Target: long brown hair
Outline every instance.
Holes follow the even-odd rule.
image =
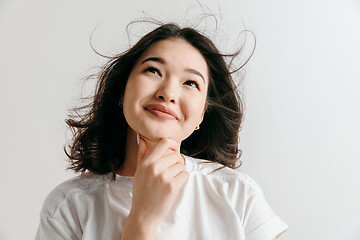
[[[195,131],[186,139],[182,142],[180,150],[183,154],[220,163],[231,168],[236,168],[240,165],[238,161],[241,155],[241,151],[238,146],[239,140],[238,136],[243,116],[243,103],[237,87],[232,78],[230,67],[225,61],[225,57],[235,58],[240,52],[228,55],[221,54],[210,39],[192,28],[181,28],[174,23],[162,25],[144,36],[132,47],[126,51],[110,59],[99,74],[96,90],[91,104],[75,109],[73,115],[66,122],[73,132],[73,140],[71,145],[65,147],[65,152],[69,158],[71,164],[70,169],[80,172],[90,171],[99,174],[106,174],[112,172],[114,178],[124,161],[127,131],[128,125],[118,104],[124,93],[128,77],[135,63],[148,47],[159,41],[171,38],[181,38],[199,50],[205,59],[208,66],[210,75],[207,99],[207,109],[199,130]],[[86,114],[75,114],[80,110],[86,110]]]

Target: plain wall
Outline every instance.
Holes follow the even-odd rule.
[[[234,50],[239,42],[226,40],[228,35],[239,32],[243,23],[256,34],[257,46],[255,54],[247,66],[243,87],[246,104],[246,112],[241,135],[240,145],[243,151],[241,170],[253,177],[263,189],[266,197],[273,209],[290,227],[281,239],[301,240],[305,239],[360,240],[360,173],[360,113],[359,109],[360,97],[360,4],[358,0],[287,0],[254,0],[220,1],[203,1],[203,5],[217,14],[221,11],[220,34],[215,38],[219,46]],[[190,17],[202,12],[196,1],[187,0],[179,2],[162,0],[102,1],[79,0],[75,1],[27,1],[1,0],[0,5],[0,146],[1,156],[0,239],[33,239],[38,225],[41,206],[48,193],[57,185],[76,174],[66,170],[67,164],[63,149],[66,138],[66,129],[64,121],[68,113],[67,109],[77,105],[82,87],[80,80],[104,61],[90,49],[89,39],[94,27],[93,44],[100,52],[111,55],[127,46],[125,28],[127,23],[143,15],[141,9],[153,17],[167,21],[173,20],[182,23],[188,9]],[[210,29],[215,24],[209,17],[207,25]],[[252,43],[250,34],[246,46],[251,49]],[[138,25],[132,29],[146,31]],[[84,91],[92,88],[90,83]]]

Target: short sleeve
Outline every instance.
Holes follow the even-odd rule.
[[[38,240],[53,239],[51,240],[69,239],[73,240],[82,238],[82,230],[78,214],[78,210],[73,200],[71,198],[69,193],[67,196],[67,181],[57,187],[49,193],[44,202],[40,214],[40,221],[35,239]]]
[[[36,235],[35,240],[46,240],[50,239],[55,240],[77,240],[79,239],[73,231],[71,227],[57,219],[48,217],[42,217],[40,218],[40,222]]]
[[[247,240],[271,240],[286,230],[288,227],[279,217],[275,215],[265,199],[265,197],[260,189],[249,198],[245,207],[244,225],[245,235]]]

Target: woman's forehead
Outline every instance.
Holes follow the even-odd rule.
[[[168,65],[174,65],[188,69],[194,69],[202,74],[204,78],[208,79],[208,67],[205,59],[199,50],[194,47],[189,43],[185,40],[176,38],[178,39],[169,39],[161,40],[149,46],[146,50],[141,56],[138,60],[138,65],[142,63],[148,59],[157,59],[161,64]]]

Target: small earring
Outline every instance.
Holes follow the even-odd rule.
[[[199,125],[195,127],[195,130],[199,130],[200,129]]]

